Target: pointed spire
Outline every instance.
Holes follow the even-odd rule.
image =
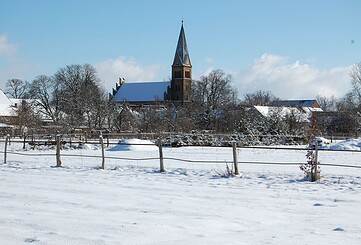
[[[187,46],[184,29],[183,24],[183,18],[182,20],[182,24],[180,33],[177,46],[173,64],[173,66],[191,66],[191,64]]]

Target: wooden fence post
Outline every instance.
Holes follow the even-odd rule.
[[[162,144],[161,136],[160,138],[159,136],[158,143],[159,150],[160,166],[160,172],[165,172],[163,157]]]
[[[27,138],[25,131],[23,134],[23,140],[24,138],[23,143],[23,148],[25,151],[26,147],[26,136]]]
[[[104,148],[104,144],[103,137],[104,136],[100,135],[100,141],[102,153],[102,167],[100,168],[104,170],[105,168],[105,159]]]
[[[314,164],[314,170],[313,174],[312,181],[317,181],[318,177],[318,143],[316,140],[315,149]]]
[[[8,163],[7,162],[7,147],[10,136],[8,133],[6,136],[5,142],[4,157],[4,164]]]
[[[107,147],[109,147],[109,135],[110,131],[108,129],[104,132],[107,133],[105,135],[107,142]]]
[[[56,167],[61,167],[61,163],[62,165],[60,156],[61,144],[60,136],[58,133],[56,136]]]
[[[234,167],[235,175],[239,175],[238,165],[237,152],[236,142],[234,142],[232,143],[233,151],[233,155]]]

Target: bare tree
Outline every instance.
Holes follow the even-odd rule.
[[[84,65],[70,65],[63,68],[60,68],[54,76],[54,80],[59,87],[59,102],[66,116],[66,124],[71,127],[74,127],[84,125],[91,126],[90,117],[91,113],[93,112],[94,106],[97,106],[102,95],[99,85],[100,81],[93,66],[86,64]]]
[[[109,102],[107,93],[103,89],[98,87],[98,88],[95,92],[96,94],[90,102],[88,101],[89,105],[88,110],[86,114],[88,118],[88,126],[94,128],[101,129],[106,123],[107,118],[109,114],[108,110],[110,110],[109,107]]]
[[[217,69],[212,71],[207,75],[201,77],[199,81],[194,81],[194,84],[192,85],[193,101],[205,105],[205,108],[215,110],[230,103],[235,103],[237,93],[236,89],[232,88],[231,83],[232,83],[232,79],[231,75],[227,75],[222,69]]]
[[[134,126],[134,125],[131,124],[136,120],[134,120],[134,116],[130,107],[128,103],[126,102],[118,103],[111,100],[107,103],[107,117],[106,115],[109,129],[114,129],[119,132],[123,130],[132,130]]]
[[[237,91],[232,86],[232,77],[224,72],[222,69],[212,70],[207,76],[202,76],[199,81],[194,81],[192,87],[192,100],[194,104],[192,108],[198,108],[196,111],[197,113],[195,121],[196,121],[199,129],[224,130],[219,127],[221,119],[226,116],[225,110],[231,105],[237,104]]]
[[[257,90],[256,92],[252,93],[248,93],[244,95],[244,100],[243,102],[248,105],[262,106],[266,106],[270,105],[273,101],[279,100],[279,98],[278,98],[272,94],[273,93],[269,91]]]
[[[351,69],[350,74],[352,89],[351,91],[353,94],[355,101],[358,105],[361,104],[361,62],[357,64],[354,64]]]
[[[16,109],[17,118],[16,119],[16,124],[20,126],[21,127],[35,128],[39,127],[41,119],[34,108],[33,104],[31,102],[30,104],[28,100],[23,99]]]
[[[40,112],[43,113],[44,118],[50,118],[53,122],[57,124],[60,120],[61,108],[59,102],[59,93],[58,84],[54,82],[53,78],[45,75],[41,75],[35,78],[30,85],[29,94],[31,98],[36,100],[34,102],[36,106],[41,108]]]
[[[323,111],[328,112],[333,112],[337,111],[337,106],[338,102],[339,102],[337,98],[333,95],[330,97],[326,97],[318,95],[317,94],[316,99],[320,106]]]
[[[28,84],[29,85],[27,81],[25,81],[18,79],[12,79],[8,80],[5,86],[6,86],[6,94],[7,94],[14,98],[18,99],[22,99],[26,98],[28,88]]]
[[[334,121],[332,126],[335,130],[334,131],[338,132],[342,132],[353,133],[357,134],[361,124],[361,62],[353,65],[350,72],[351,85],[352,87],[350,91],[337,103],[337,109],[340,115],[337,119],[337,121]]]

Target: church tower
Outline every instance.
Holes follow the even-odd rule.
[[[172,68],[171,93],[171,100],[177,102],[190,102],[191,98],[192,71],[192,66],[191,64],[187,46],[185,34],[184,31],[183,22],[182,20],[182,24],[177,46]]]

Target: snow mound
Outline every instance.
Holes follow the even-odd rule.
[[[113,147],[108,149],[108,151],[153,151],[158,149],[158,148],[154,143],[149,140],[131,139],[121,139],[116,146]]]
[[[349,139],[330,145],[328,148],[332,150],[358,150],[358,152],[361,148],[361,138],[357,139]]]

